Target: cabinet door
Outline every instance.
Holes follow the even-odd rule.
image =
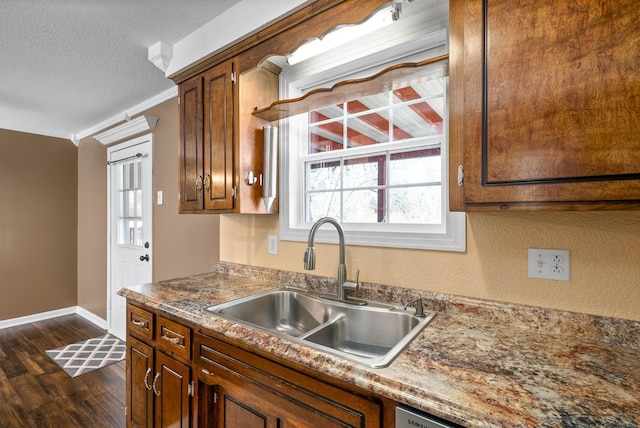
[[[261,428],[278,427],[276,418],[269,416],[257,406],[253,406],[251,400],[245,399],[241,401],[231,393],[223,388],[218,388],[217,399],[220,401],[217,403],[218,427],[231,428],[235,427],[254,428]]]
[[[220,366],[214,375],[217,383],[217,388],[214,420],[217,420],[217,427],[232,428],[267,428],[320,427],[325,428],[364,427],[364,418],[354,418],[350,420],[340,420],[333,415],[325,414],[319,409],[297,400],[292,396],[288,395],[288,391],[284,384],[275,383],[270,387],[262,385],[247,377]],[[272,390],[272,387],[281,388],[277,393]]]
[[[167,356],[161,352],[156,352],[156,377],[154,379],[153,389],[156,396],[155,401],[156,408],[155,412],[156,418],[156,427],[176,427],[189,428],[190,424],[190,407],[189,384],[191,381],[191,371],[190,367],[175,360]]]
[[[140,428],[153,426],[153,394],[151,388],[154,374],[153,370],[154,364],[153,358],[154,352],[153,348],[129,336],[127,339],[127,377],[126,381],[127,391],[127,427],[133,427]]]
[[[585,0],[504,1],[500,0],[456,0],[451,2],[450,104],[452,176],[456,175],[458,163],[464,166],[464,182],[461,195],[456,193],[457,183],[452,183],[451,207],[458,209],[467,204],[505,204],[502,208],[534,202],[561,204],[566,207],[603,201],[617,203],[640,201],[640,75],[637,71],[640,48],[640,10],[636,0],[604,0],[596,2]]]
[[[232,210],[234,206],[233,191],[233,111],[233,61],[227,61],[204,73],[204,208],[218,210]]]
[[[197,413],[203,417],[199,420],[200,426],[237,427],[241,426],[260,427],[346,427],[377,428],[381,427],[381,409],[379,404],[363,397],[326,383],[320,380],[215,339],[198,334],[194,338],[194,353],[201,401],[198,405],[214,406],[213,416],[207,408],[199,408]],[[234,424],[241,419],[246,425]]]
[[[204,162],[203,139],[203,117],[202,78],[198,76],[180,85],[180,131],[179,170],[179,189],[180,195],[179,212],[203,209],[203,194],[202,189],[204,184],[203,167]]]

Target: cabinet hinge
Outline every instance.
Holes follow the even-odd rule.
[[[234,186],[232,188],[232,198],[234,198],[235,199],[237,195],[237,188],[238,187]]]
[[[231,81],[234,83],[236,83],[236,74],[237,73],[233,72],[231,74]]]
[[[188,385],[188,395],[192,397],[194,396],[194,383],[192,380]]]
[[[459,165],[458,167],[457,176],[457,183],[459,187],[463,186],[464,182],[464,169],[463,165]]]
[[[125,416],[129,415],[128,414],[128,407],[126,406],[125,405],[124,410]]]

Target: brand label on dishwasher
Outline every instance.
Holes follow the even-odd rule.
[[[456,427],[456,425],[437,420],[436,419],[412,409],[400,406],[396,406],[396,428],[451,428]]]

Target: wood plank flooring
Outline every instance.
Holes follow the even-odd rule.
[[[98,428],[125,427],[125,389],[126,365],[124,361],[72,378],[47,356],[44,351],[105,334],[101,329],[76,314],[4,329],[0,329],[0,428],[50,428],[85,427]]]

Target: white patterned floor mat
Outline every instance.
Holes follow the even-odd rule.
[[[52,350],[47,350],[46,353],[51,358],[72,377],[78,376],[120,361],[124,360],[126,356],[126,344],[115,336],[108,334],[103,336],[65,346]]]

